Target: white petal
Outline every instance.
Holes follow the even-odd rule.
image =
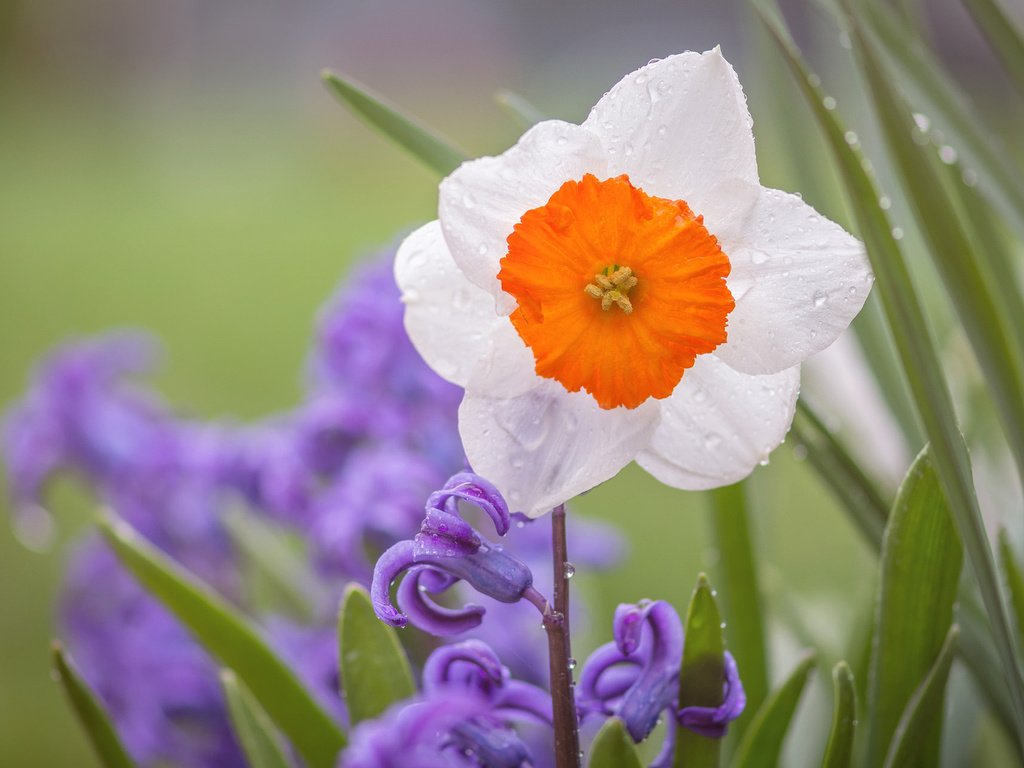
[[[602,177],[606,175],[604,157],[598,139],[579,126],[559,121],[545,121],[530,128],[514,146],[500,156],[481,158],[464,163],[441,183],[439,190],[439,217],[443,224],[444,234],[455,260],[470,280],[493,295],[499,309],[507,314],[516,306],[514,300],[502,291],[497,276],[500,260],[507,252],[507,239],[515,225],[526,211],[543,205],[565,181],[579,179],[588,172]]]
[[[738,178],[756,184],[758,180],[751,118],[735,71],[717,48],[703,54],[688,52],[651,63],[624,78],[602,98],[582,125],[597,134],[609,155],[609,176],[627,173],[633,183],[652,195],[684,200],[699,214],[707,191],[722,179]]]
[[[649,443],[657,422],[659,411],[657,401],[650,401],[636,409],[602,410],[587,393],[568,393],[556,382],[544,381],[541,385],[518,397],[507,399],[491,398],[467,393],[459,412],[459,428],[466,454],[474,471],[491,480],[505,496],[513,510],[535,517],[612,477]]]
[[[753,376],[739,373],[711,355],[702,355],[686,374],[674,393],[662,403],[662,418],[649,447],[638,455],[637,463],[666,485],[689,490],[702,490],[731,484],[744,478],[782,442],[792,422],[799,389],[799,368],[795,367],[773,375]]]
[[[395,276],[405,305],[404,324],[413,345],[432,369],[445,379],[464,387],[482,359],[489,355],[492,347],[490,338],[501,324],[510,325],[508,318],[496,315],[491,295],[467,280],[454,262],[442,235],[439,221],[433,221],[410,234],[399,247],[395,263]]]
[[[737,205],[730,211],[723,211],[719,200],[704,215],[709,231],[717,236],[723,251],[731,261],[731,273],[727,280],[737,305],[728,318],[728,342],[714,353],[737,370],[750,374],[774,373],[793,366],[830,345],[862,308],[874,279],[862,243],[794,195],[762,187],[755,197],[736,189],[733,200],[751,197],[752,205]]]

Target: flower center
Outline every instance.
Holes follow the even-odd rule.
[[[587,390],[602,408],[637,407],[650,398],[669,397],[698,355],[708,353],[726,341],[726,320],[735,303],[725,281],[731,265],[716,241],[684,201],[655,197],[632,185],[626,175],[600,181],[592,174],[564,183],[544,205],[526,212],[512,230],[498,276],[504,290],[516,299],[518,306],[509,319],[535,357],[537,375],[558,381],[569,391]]]
[[[584,290],[587,295],[600,300],[602,310],[607,311],[614,305],[618,305],[625,313],[630,314],[634,310],[628,297],[629,291],[638,284],[638,280],[633,274],[630,268],[616,265],[606,267],[594,277],[594,282],[587,285]]]

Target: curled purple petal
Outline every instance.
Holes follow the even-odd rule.
[[[452,476],[441,490],[431,495],[428,506],[444,507],[449,499],[461,499],[473,504],[479,508],[491,518],[498,535],[503,536],[508,532],[511,519],[506,501],[494,485],[484,478],[471,472],[461,472]]]
[[[433,696],[428,700],[414,699],[393,705],[380,717],[360,723],[351,733],[351,740],[341,757],[339,768],[438,768],[460,764],[441,757],[444,745],[449,743],[451,730],[486,707],[471,691],[446,691]]]
[[[375,566],[370,590],[371,600],[376,614],[382,621],[396,627],[404,627],[409,619],[392,605],[390,597],[390,585],[401,573],[414,565],[413,552],[413,543],[409,541],[401,541],[392,546],[379,557]]]
[[[426,557],[455,557],[471,555],[479,549],[482,542],[474,529],[457,514],[444,508],[432,506],[428,504],[426,514],[419,532],[414,539],[416,555]]]
[[[438,605],[428,598],[427,594],[436,594],[443,591],[459,580],[427,566],[412,568],[398,588],[397,600],[401,609],[407,616],[413,625],[436,636],[447,637],[462,634],[475,628],[481,624],[485,609],[480,605],[468,604],[461,608],[453,609]]]
[[[624,694],[635,682],[640,673],[639,659],[632,659],[622,653],[615,643],[607,643],[594,651],[587,660],[582,669],[577,687],[577,695],[581,715],[599,713],[608,716],[612,714],[612,704]]]
[[[496,690],[502,687],[508,678],[508,671],[503,666],[494,651],[484,642],[477,640],[468,640],[458,643],[441,647],[434,651],[426,661],[423,671],[423,690],[428,695],[436,690],[456,687],[473,689],[482,696],[490,699],[494,697]]]
[[[519,680],[511,679],[505,682],[499,697],[494,713],[504,718],[519,720],[528,720],[542,724],[553,725],[553,707],[550,693],[536,686]]]
[[[721,738],[726,734],[729,722],[739,717],[745,709],[746,698],[735,660],[729,652],[724,653],[724,665],[723,702],[717,707],[690,706],[680,709],[676,714],[676,719],[679,725],[709,738]]]
[[[644,739],[654,728],[661,712],[672,704],[678,694],[678,679],[683,647],[683,631],[682,624],[674,608],[664,601],[642,601],[639,605],[643,612],[644,623],[649,627],[652,639],[650,655],[634,685],[624,695],[616,714],[623,719],[631,736],[638,742]],[[616,630],[616,636],[632,638],[632,630],[625,633]],[[629,618],[633,614],[626,613],[623,618]]]

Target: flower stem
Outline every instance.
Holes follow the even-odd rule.
[[[551,692],[552,696],[555,740],[555,755],[557,768],[578,768],[580,764],[579,735],[574,693],[568,613],[569,605],[568,577],[571,572],[567,554],[565,514],[564,505],[560,505],[552,512],[552,541],[554,573],[554,604],[544,616],[543,624],[548,636]]]

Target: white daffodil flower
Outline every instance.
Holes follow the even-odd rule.
[[[795,196],[759,185],[750,116],[735,72],[717,49],[701,54],[689,52],[651,63],[624,78],[600,100],[582,126],[551,119],[532,127],[505,153],[464,163],[439,185],[439,219],[410,234],[399,250],[395,272],[406,306],[405,325],[416,348],[439,375],[465,388],[458,425],[472,469],[491,480],[515,508],[535,517],[604,481],[634,460],[665,484],[684,489],[708,489],[742,480],[782,441],[793,419],[801,361],[831,344],[862,307],[873,280],[862,244]]]

